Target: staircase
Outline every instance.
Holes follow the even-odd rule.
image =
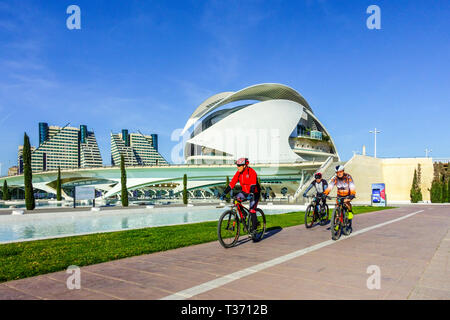
[[[345,162],[339,161],[332,161],[333,157],[330,156],[324,163],[316,172],[321,172],[322,174],[322,178],[328,181],[335,175],[335,167],[339,165],[345,165]],[[302,195],[304,191],[311,183],[314,179],[314,175],[307,180],[303,183],[300,183],[300,184],[296,192],[295,192],[293,200],[296,201],[298,197],[299,198],[303,199]]]

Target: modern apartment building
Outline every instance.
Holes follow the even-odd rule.
[[[129,133],[127,129],[123,129],[121,133],[115,134],[111,133],[111,162],[114,167],[120,165],[120,156],[124,154],[125,166],[137,166],[164,165],[168,165],[168,162],[158,153],[158,138],[157,134],[145,135],[141,133]]]
[[[18,148],[18,173],[21,174],[23,173],[23,147],[21,144]],[[34,152],[36,148],[32,146],[31,145],[31,150],[32,154]]]
[[[59,168],[64,169],[82,168],[89,167],[99,167],[103,165],[102,160],[95,136],[94,132],[88,131],[86,125],[82,125],[78,128],[66,126],[62,127],[54,126],[50,126],[46,123],[39,123],[39,145],[36,149],[32,147],[32,171],[37,172],[51,170],[55,170]],[[23,147],[19,146],[19,168],[23,173],[23,162],[21,158]]]

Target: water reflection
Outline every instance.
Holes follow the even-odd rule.
[[[126,217],[124,218],[122,218],[122,225],[121,223],[122,229],[127,229],[129,228],[128,223],[128,218]]]
[[[24,229],[23,233],[24,237],[25,238],[30,239],[28,238],[33,238],[33,237],[35,233],[35,228],[32,226],[26,226]]]

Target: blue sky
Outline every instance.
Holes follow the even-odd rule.
[[[368,131],[376,127],[382,131],[378,138],[378,157],[407,157],[424,156],[424,148],[432,148],[432,156],[450,158],[449,104],[450,100],[450,1],[343,1],[195,1],[4,1],[0,1],[0,137],[2,172],[16,163],[18,145],[22,143],[24,130],[29,134],[33,145],[38,143],[38,121],[61,126],[69,122],[74,126],[84,124],[95,131],[104,162],[110,164],[110,131],[117,132],[124,128],[159,134],[160,151],[168,159],[176,143],[169,138],[173,130],[184,126],[186,120],[198,104],[213,94],[224,91],[234,91],[256,83],[277,82],[291,86],[303,95],[334,138],[344,161],[366,144],[368,154],[373,154],[373,136]],[[81,7],[81,30],[67,30],[66,25],[66,9],[71,3]],[[366,26],[366,7],[375,3],[381,8],[381,30],[369,30]]]

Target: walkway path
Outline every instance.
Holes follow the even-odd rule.
[[[450,206],[420,206],[405,207],[355,216],[353,235],[336,242],[330,241],[330,232],[326,227],[318,226],[308,230],[302,226],[273,230],[260,243],[253,243],[244,238],[236,248],[224,249],[216,242],[204,244],[158,253],[133,257],[81,268],[81,290],[68,290],[66,284],[68,273],[60,272],[0,284],[0,299],[195,299],[409,299],[450,299]],[[378,266],[381,274],[380,289],[367,289],[368,266]]]

